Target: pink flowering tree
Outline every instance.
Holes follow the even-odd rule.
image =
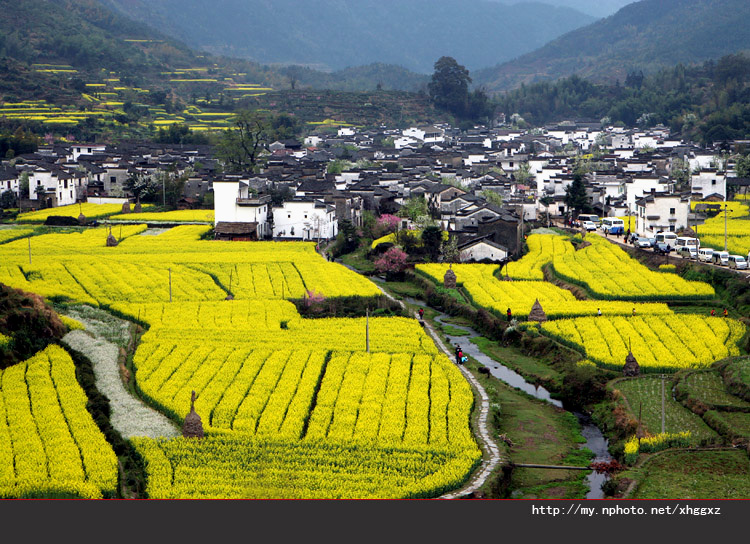
[[[304,299],[305,301],[305,306],[309,307],[317,303],[322,303],[325,299],[324,294],[316,292],[313,288],[313,290],[306,290]]]
[[[393,247],[388,250],[374,263],[376,269],[380,274],[384,273],[389,276],[400,275],[406,267],[407,254],[397,247]]]
[[[378,218],[377,223],[379,227],[383,229],[383,233],[385,234],[396,231],[401,219],[395,215],[389,214],[383,214]]]

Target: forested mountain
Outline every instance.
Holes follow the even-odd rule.
[[[475,84],[484,85],[489,91],[499,91],[517,87],[522,83],[556,79],[574,74],[589,77],[596,81],[623,82],[628,72],[641,70],[645,73],[653,72],[662,67],[685,63],[697,63],[750,48],[750,3],[746,0],[645,0],[626,6],[612,16],[561,36],[539,49],[493,68],[472,73]]]
[[[571,9],[536,3],[509,5],[483,0],[247,0],[160,0],[100,0],[130,16],[196,48],[217,54],[251,59],[263,63],[295,64],[334,70],[374,63],[395,64],[426,74],[432,72],[434,62],[443,55],[451,56],[471,69],[491,66],[532,50],[565,32],[591,22],[594,18]]]
[[[717,61],[708,61],[699,66],[686,67],[682,65],[661,70],[653,74],[630,73],[623,84],[595,84],[576,75],[552,83],[543,82],[521,87],[499,97],[499,109],[509,117],[515,113],[519,113],[525,123],[535,126],[564,119],[587,118],[600,119],[606,117],[612,122],[632,126],[649,127],[660,123],[668,125],[676,133],[686,138],[710,143],[721,140],[750,138],[750,57],[741,54],[725,56]]]
[[[194,60],[194,54],[183,45],[103,6],[96,0],[0,0],[0,57],[9,57],[26,63],[58,63],[69,64],[78,68],[139,69],[145,71],[169,63],[187,63]]]

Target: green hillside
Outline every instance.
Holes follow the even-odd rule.
[[[644,0],[624,7],[614,15],[563,35],[537,50],[495,67],[472,73],[476,85],[484,85],[489,91],[501,91],[537,81],[553,80],[575,74],[591,78],[596,81],[623,82],[629,72],[641,70],[647,73],[680,63],[697,63],[750,48],[750,3],[745,0]]]

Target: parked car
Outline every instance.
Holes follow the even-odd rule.
[[[650,248],[654,246],[655,242],[655,238],[637,237],[634,242],[634,246],[641,248]]]
[[[671,245],[664,242],[657,242],[654,246],[654,252],[661,255],[669,255],[673,251],[673,247]]]
[[[728,255],[728,264],[729,268],[735,269],[739,270],[748,268],[748,261],[743,256],[737,255]]]
[[[700,248],[698,251],[698,260],[702,262],[712,262],[714,251],[712,248]]]
[[[583,228],[590,232],[596,230],[597,228],[597,224],[592,221],[583,221],[582,224],[582,228]]]
[[[727,251],[714,251],[713,253],[712,260],[713,264],[724,266],[728,266],[728,262],[729,254]]]
[[[696,248],[691,246],[683,246],[676,249],[676,254],[680,256],[684,259],[697,259],[698,255],[698,252]]]

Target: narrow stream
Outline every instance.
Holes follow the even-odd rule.
[[[547,402],[557,407],[567,410],[561,401],[552,398],[549,391],[541,386],[534,385],[528,382],[518,373],[506,367],[480,351],[477,345],[469,340],[482,336],[470,327],[446,323],[445,320],[450,319],[449,315],[440,313],[434,320],[441,324],[445,324],[468,333],[468,335],[459,336],[445,335],[452,347],[459,345],[464,352],[489,369],[492,375],[511,386],[521,390],[536,398]],[[568,410],[576,416],[582,427],[581,433],[586,440],[585,446],[595,454],[593,461],[608,461],[612,459],[608,451],[608,441],[589,416],[570,410]],[[601,488],[606,479],[606,475],[592,471],[586,478],[589,489],[586,495],[587,499],[603,499],[603,492]],[[423,302],[406,296],[404,300],[411,305],[424,306]]]

